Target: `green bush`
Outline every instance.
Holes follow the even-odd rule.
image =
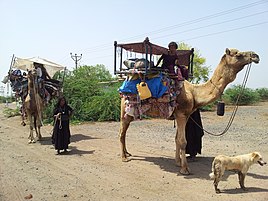
[[[105,81],[113,81],[112,76],[106,68],[102,65],[98,65],[94,66],[82,66],[72,72],[67,73],[63,84],[64,94],[69,104],[74,110],[72,120],[77,122],[82,121],[106,121],[113,120],[118,121],[120,116],[120,100],[119,95],[117,90],[120,85],[119,83],[114,83],[107,86],[99,83]],[[52,113],[53,109],[49,108],[46,110],[47,114]],[[55,103],[52,107],[54,108]]]
[[[20,116],[20,112],[18,108],[14,109],[12,109],[8,107],[4,108],[3,112],[4,116],[10,118],[8,117]]]
[[[211,103],[200,108],[201,111],[215,111],[216,109],[216,107],[217,101],[215,101]]]
[[[83,119],[89,121],[118,121],[120,116],[120,99],[119,95],[112,92],[108,93],[106,93],[102,96],[98,96],[94,97],[92,101],[85,105],[83,112],[84,116]]]
[[[6,103],[6,100],[9,104],[10,103],[15,101],[15,97],[10,96],[6,97],[0,96],[0,103]]]
[[[240,96],[238,103],[238,105],[249,105],[257,102],[260,101],[260,95],[255,90],[248,88],[242,89],[241,85],[235,85],[225,90],[223,98],[227,103],[234,104],[236,103],[238,96]],[[241,93],[242,91],[242,95]]]
[[[264,101],[268,101],[268,88],[260,88],[256,89],[256,91],[259,95],[261,100]]]

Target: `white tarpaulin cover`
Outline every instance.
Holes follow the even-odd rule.
[[[42,58],[36,57],[25,59],[20,58],[16,57],[14,62],[13,67],[19,69],[27,71],[27,69],[29,70],[33,69],[33,64],[34,62],[38,63],[43,64],[47,71],[50,76],[53,77],[54,74],[59,71],[64,69],[64,67],[60,65]]]

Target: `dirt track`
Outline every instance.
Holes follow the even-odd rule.
[[[209,200],[234,200],[239,201],[268,200],[268,166],[253,165],[250,170],[244,182],[249,191],[245,192],[239,188],[237,175],[231,172],[226,172],[224,179],[220,182],[219,187],[223,192],[219,195],[214,193],[213,182],[208,176],[211,170],[211,163],[214,156],[220,154],[235,155],[258,151],[262,153],[264,159],[268,162],[268,103],[262,103],[258,106],[251,106],[239,107],[237,115],[231,128],[228,133],[220,137],[214,137],[207,134],[203,137],[203,144],[202,155],[198,156],[197,161],[189,163],[192,175],[186,176],[180,175],[174,161],[175,150],[173,121],[161,120],[147,120],[132,122],[127,137],[127,148],[133,155],[130,162],[125,163],[121,162],[118,136],[119,122],[91,123],[71,127],[72,137],[70,147],[71,152],[67,155],[55,155],[56,152],[51,144],[50,137],[51,126],[42,127],[43,140],[34,144],[27,144],[28,128],[20,126],[19,117],[5,118],[2,113],[4,105],[0,105],[0,158],[1,162],[0,169],[0,201],[23,201],[25,196],[32,194],[32,201],[49,201],[130,200],[170,200],[202,201]],[[231,110],[227,110],[225,117],[217,117],[215,112],[202,112],[202,116],[204,128],[211,131],[219,132],[223,130],[230,116]]]

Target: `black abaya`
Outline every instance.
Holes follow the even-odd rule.
[[[187,123],[186,126],[186,137],[187,143],[186,150],[186,154],[190,154],[190,156],[196,156],[198,152],[200,154],[201,154],[202,144],[202,136],[204,135],[202,124],[200,113],[201,112],[197,109],[194,113],[191,114],[191,118],[189,118]],[[197,123],[198,125],[195,124]]]
[[[70,134],[69,121],[69,117],[72,112],[72,108],[70,106],[66,105],[62,107],[58,106],[60,107],[55,108],[54,113],[54,115],[57,115],[58,113],[62,113],[61,114],[59,119],[55,119],[54,128],[52,138],[52,142],[54,145],[56,150],[63,150],[68,149],[68,145],[70,144]]]

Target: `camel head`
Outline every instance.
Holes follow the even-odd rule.
[[[28,75],[26,76],[30,79],[33,79],[36,75],[37,77],[37,74],[36,69],[30,69],[32,70],[27,70]]]
[[[226,48],[226,53],[223,57],[223,58],[228,66],[230,66],[235,70],[238,72],[238,71],[242,70],[245,65],[253,62],[255,63],[259,63],[259,56],[254,52],[250,51],[244,52],[240,52],[239,50],[235,49],[230,49]]]

